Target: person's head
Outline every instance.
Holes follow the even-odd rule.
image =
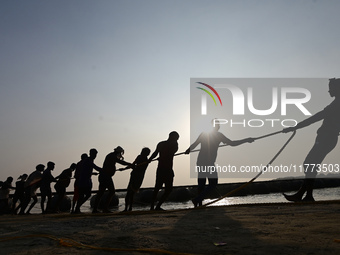
[[[41,172],[44,171],[45,166],[42,164],[40,164],[36,166],[36,170]]]
[[[27,179],[28,175],[26,174],[24,174],[20,176],[17,178],[21,180],[24,181]]]
[[[340,95],[340,79],[338,78],[331,78],[333,79],[329,79],[329,93],[331,97],[339,97]]]
[[[88,157],[87,153],[83,153],[81,156],[81,160],[85,160],[87,157],[88,159]]]
[[[13,177],[8,177],[6,180],[7,183],[12,183],[13,179]]]
[[[220,128],[220,123],[218,119],[214,119],[211,121],[213,128],[214,131],[218,131]]]
[[[169,133],[169,137],[168,140],[173,141],[177,141],[179,138],[179,134],[175,131],[173,131]]]
[[[141,152],[141,155],[146,156],[148,156],[151,152],[151,150],[149,149],[150,148],[144,147]]]
[[[47,163],[47,168],[51,170],[54,170],[55,166],[55,163],[50,161]]]
[[[124,150],[121,146],[117,146],[114,150],[115,154],[116,152],[117,158],[118,158],[122,160],[123,160]]]
[[[95,149],[93,148],[92,149],[91,148],[89,152],[89,156],[91,159],[95,159],[98,153],[99,152]]]
[[[70,167],[70,168],[72,171],[76,169],[77,165],[76,163],[72,163]]]

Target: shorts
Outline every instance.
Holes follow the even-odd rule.
[[[162,188],[162,187],[164,183],[165,187],[173,187],[174,173],[172,169],[170,170],[157,169],[156,180],[155,188]]]
[[[98,179],[99,181],[99,190],[104,190],[108,189],[109,191],[114,192],[115,190],[114,184],[111,176],[105,175],[100,175]]]

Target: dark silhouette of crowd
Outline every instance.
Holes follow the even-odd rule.
[[[77,163],[71,163],[70,167],[62,171],[58,176],[54,177],[52,173],[55,168],[55,163],[50,161],[45,165],[39,163],[31,174],[21,174],[13,187],[13,177],[8,177],[5,182],[0,182],[0,214],[9,213],[23,215],[29,215],[34,207],[38,202],[38,194],[40,197],[40,206],[42,214],[55,213],[59,213],[62,203],[72,179],[74,179],[74,189],[72,203],[70,212],[73,214],[80,214],[82,205],[91,197],[93,185],[92,180],[93,175],[98,175],[99,185],[94,204],[92,213],[100,213],[99,208],[99,201],[104,200],[102,211],[104,213],[111,213],[109,206],[115,194],[115,189],[113,177],[117,170],[125,170],[131,169],[131,176],[127,189],[125,211],[132,210],[133,199],[134,195],[140,188],[144,179],[145,172],[150,162],[159,154],[159,165],[157,171],[157,180],[155,190],[155,195],[165,182],[165,192],[155,210],[162,210],[160,206],[168,196],[171,191],[174,176],[172,167],[173,163],[173,159],[178,147],[177,141],[179,137],[178,133],[174,131],[169,134],[169,140],[160,142],[155,151],[149,159],[150,149],[145,146],[132,164],[123,160],[124,150],[121,146],[118,146],[106,156],[102,167],[97,166],[94,162],[99,152],[93,148],[89,150],[89,154],[85,153],[81,154],[81,160]],[[124,166],[126,168],[116,169],[116,163]],[[108,190],[108,195],[103,197],[105,190]],[[10,191],[15,191],[11,199],[10,195]],[[55,192],[52,192],[52,182],[54,188]],[[156,203],[156,195],[152,201]],[[56,198],[52,199],[54,193]],[[167,172],[171,172],[170,176]],[[151,208],[154,209],[152,204]]]

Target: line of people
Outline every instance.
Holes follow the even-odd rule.
[[[0,192],[0,204],[4,211],[22,215],[29,214],[38,201],[37,192],[39,187],[41,199],[40,204],[42,213],[53,213],[59,211],[59,207],[66,193],[66,189],[70,183],[74,171],[74,194],[72,202],[71,213],[81,213],[81,206],[90,198],[92,191],[92,175],[98,175],[99,186],[93,208],[93,213],[99,213],[98,207],[105,191],[108,190],[109,193],[104,204],[102,211],[106,213],[110,212],[109,207],[111,201],[115,194],[115,186],[112,178],[116,172],[116,162],[126,167],[118,170],[123,171],[128,169],[132,169],[125,199],[125,211],[132,211],[134,194],[138,191],[141,186],[144,179],[145,172],[150,162],[158,156],[158,165],[156,177],[156,181],[151,209],[161,210],[161,205],[167,198],[172,191],[174,174],[173,167],[173,158],[178,149],[178,143],[179,135],[175,130],[169,134],[168,140],[159,143],[150,158],[148,158],[151,151],[149,148],[145,147],[132,163],[124,161],[124,149],[120,146],[116,147],[113,151],[106,156],[102,167],[97,166],[94,161],[98,153],[97,149],[91,149],[88,155],[85,153],[81,155],[81,160],[77,163],[73,163],[58,176],[54,177],[51,172],[56,168],[54,162],[48,162],[46,167],[42,164],[36,165],[36,170],[29,175],[25,174],[21,175],[16,183],[15,187],[12,186],[13,178],[9,176],[6,181],[1,183]],[[54,186],[57,196],[57,202],[52,206],[52,193],[51,184],[55,182]],[[160,200],[155,207],[158,192],[162,187],[165,183],[165,191]],[[10,190],[15,190],[11,207],[9,207],[9,196]]]

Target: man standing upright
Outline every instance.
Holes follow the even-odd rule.
[[[236,146],[240,145],[244,143],[250,143],[254,141],[253,137],[239,140],[232,141],[219,131],[221,125],[213,120],[213,128],[211,132],[205,132],[201,133],[195,142],[187,149],[185,153],[188,154],[195,148],[200,144],[201,147],[198,156],[196,165],[202,168],[207,168],[215,165],[216,157],[217,159],[218,149],[221,143],[232,146]],[[213,172],[205,171],[198,171],[198,195],[192,200],[194,207],[201,206],[203,200],[209,193],[215,189],[218,183],[218,176],[217,171]],[[208,179],[209,184],[206,188],[206,179]]]
[[[179,135],[176,131],[172,131],[169,135],[168,140],[159,142],[155,150],[149,159],[150,163],[159,153],[158,165],[156,175],[156,180],[151,206],[151,210],[162,210],[161,205],[167,198],[171,192],[173,187],[174,174],[173,167],[173,159],[175,154],[178,150],[178,143]],[[165,189],[164,193],[158,202],[157,206],[154,209],[154,205],[156,201],[158,192],[162,187],[164,183]]]
[[[55,163],[50,161],[47,163],[47,167],[44,171],[42,175],[41,183],[40,187],[41,195],[41,209],[43,214],[47,212],[47,211],[51,209],[50,206],[51,201],[52,197],[51,183],[54,182],[56,182],[56,180],[52,175],[51,171],[53,171],[55,167]],[[47,202],[46,207],[45,209],[44,204],[45,202],[47,196]]]
[[[98,170],[96,171],[101,171],[101,168],[100,168],[94,164],[94,160],[97,156],[98,151],[95,149],[91,149],[88,157],[84,158],[81,165],[81,169],[79,173],[78,183],[79,195],[79,199],[78,199],[74,213],[81,213],[80,210],[81,205],[84,204],[91,195],[92,185],[92,181],[93,169]]]

